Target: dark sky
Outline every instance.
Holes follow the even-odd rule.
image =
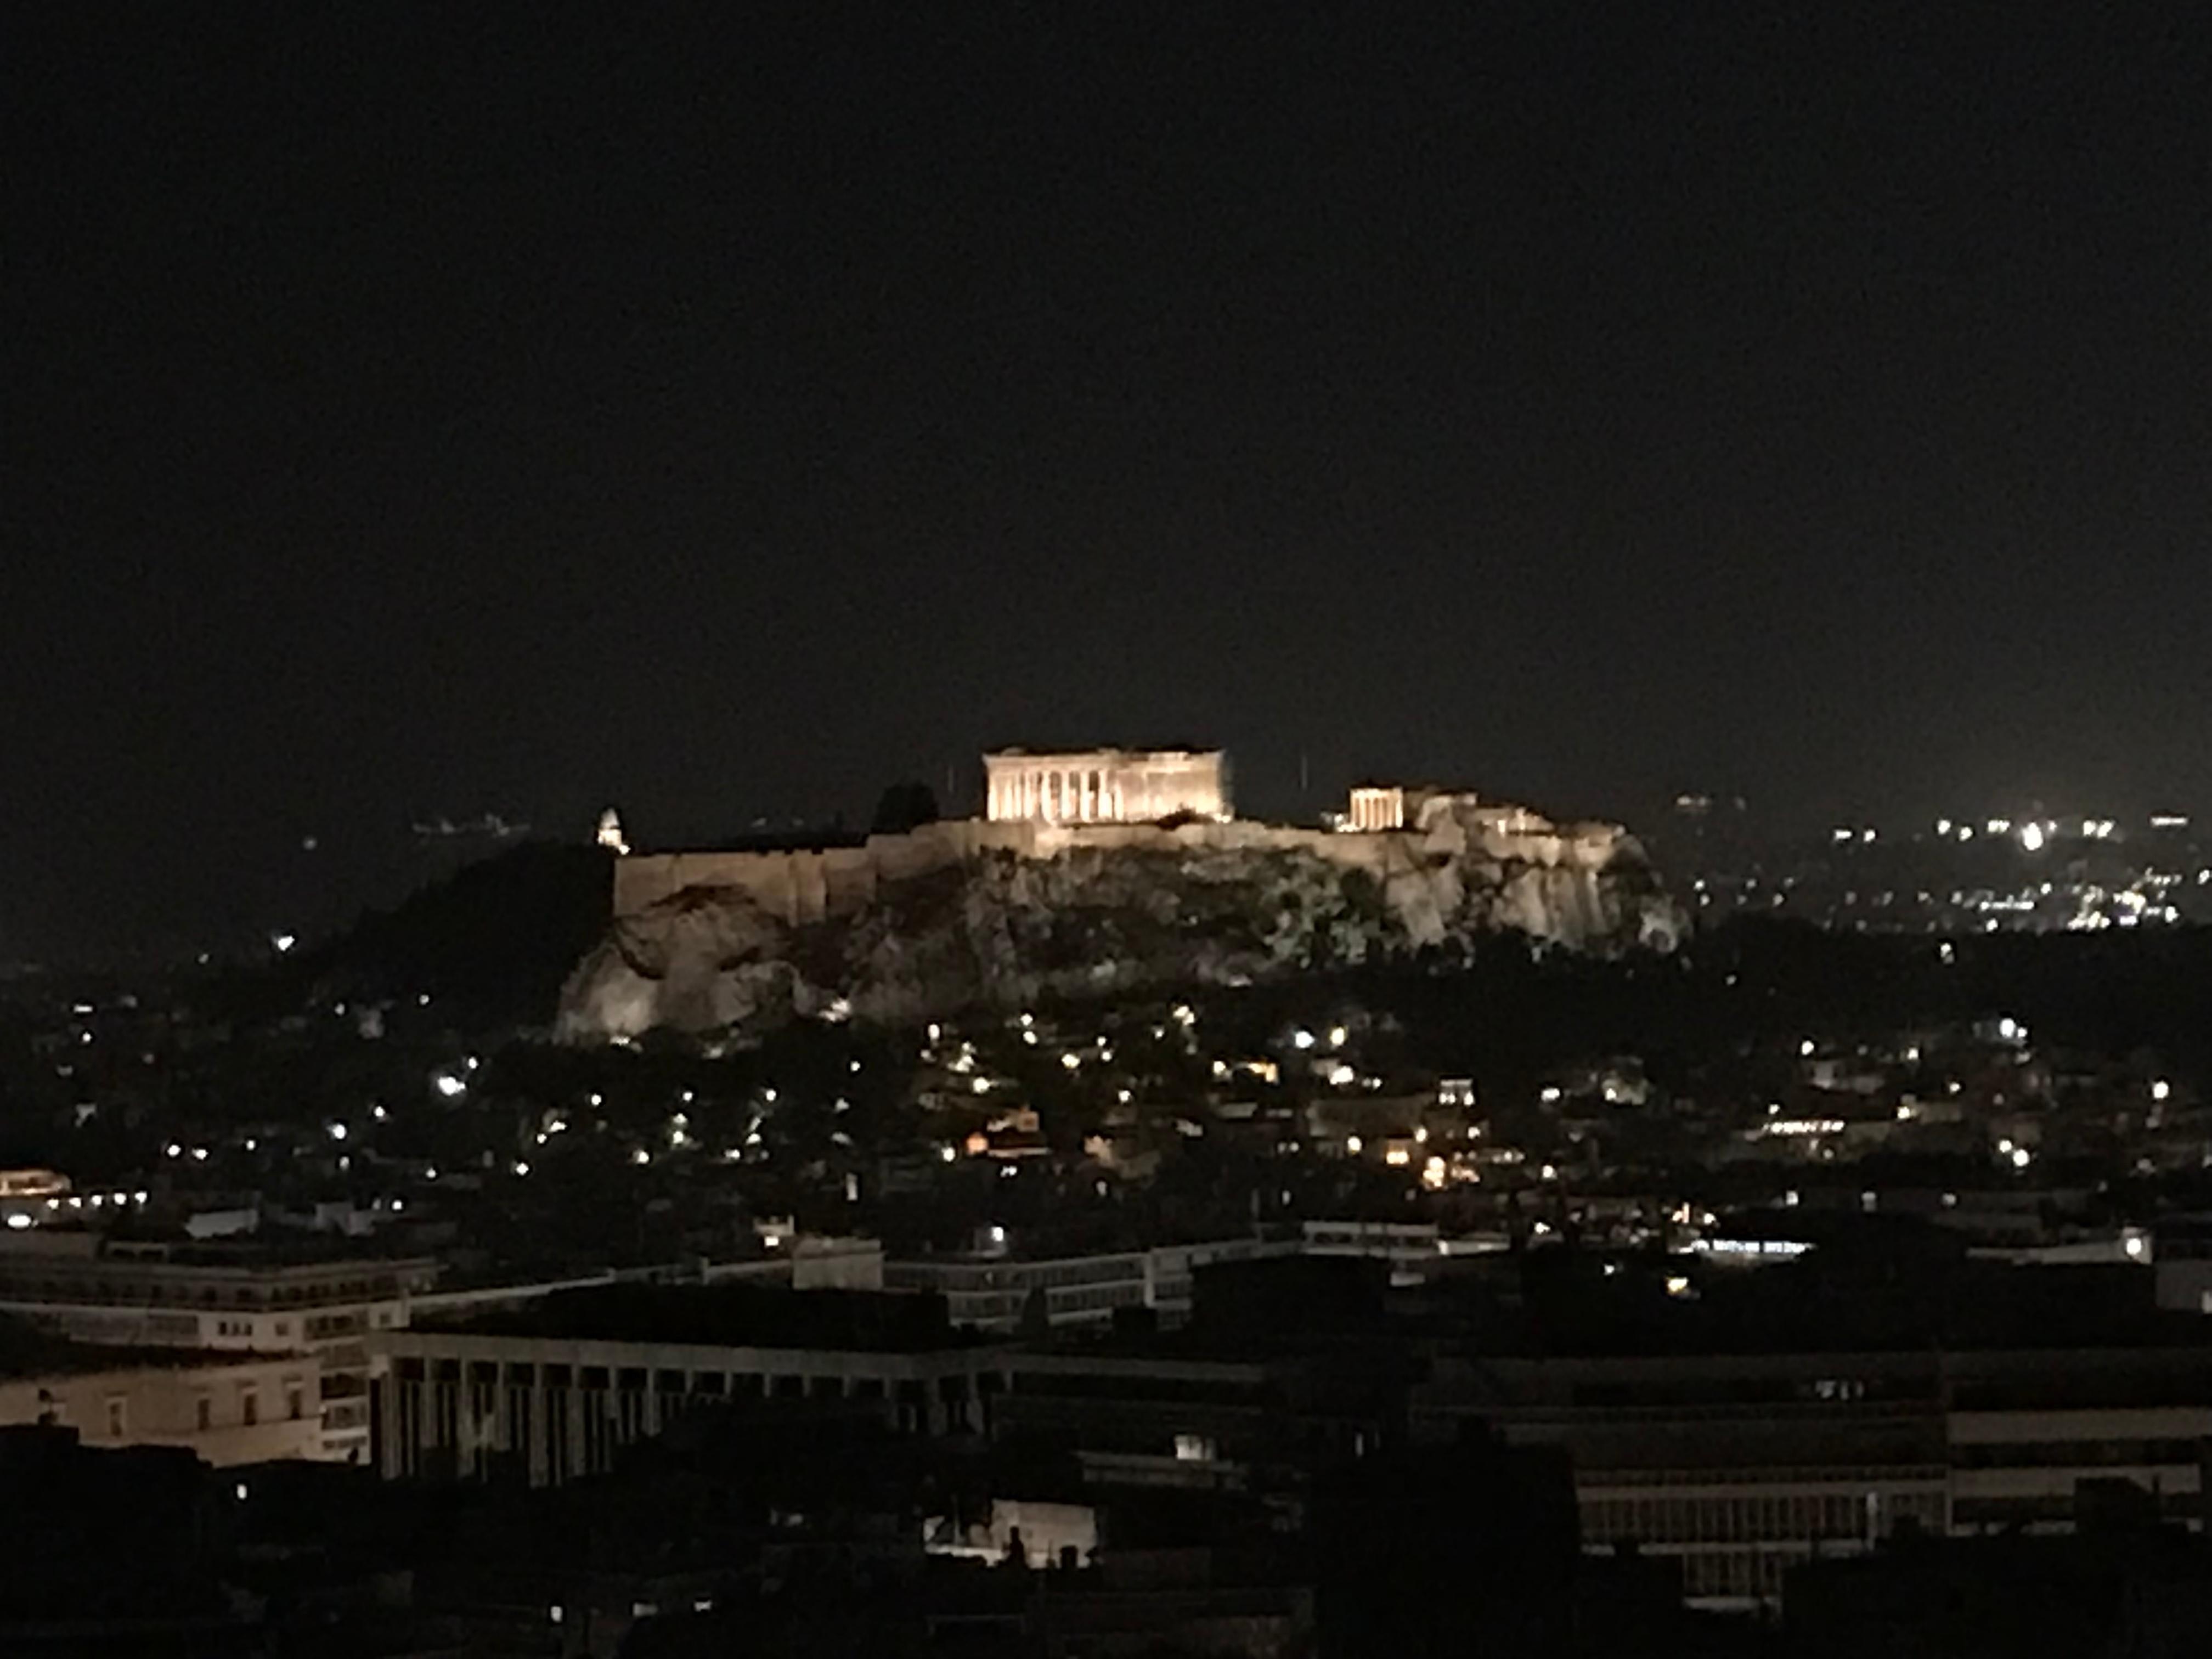
[[[1357,772],[1437,776],[1568,812],[1637,812],[1680,787],[1729,787],[1801,822],[2024,803],[2125,811],[2203,803],[2212,781],[2212,243],[2202,8],[2017,8],[1984,30],[1929,7],[1661,7],[1194,8],[1118,4],[702,8],[696,28],[630,7],[57,7],[1,52],[0,957],[250,927],[345,902],[415,817],[499,811],[576,835],[611,799],[647,841],[775,817],[866,814],[884,782],[944,772],[1006,740],[1224,743],[1256,809],[1314,809]]]

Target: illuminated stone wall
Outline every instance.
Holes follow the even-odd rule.
[[[1558,824],[1522,807],[1473,804],[1473,798],[1437,796],[1425,802],[1417,826],[1356,835],[1241,820],[1199,819],[1170,827],[1153,822],[1063,823],[1041,819],[940,821],[905,834],[872,836],[862,846],[771,852],[708,852],[633,855],[614,861],[616,917],[635,915],[686,890],[733,889],[779,922],[794,926],[856,913],[872,902],[884,887],[934,871],[975,862],[994,853],[1041,860],[1079,849],[1129,848],[1152,851],[1304,851],[1335,865],[1364,869],[1381,881],[1429,884],[1439,855],[1453,863],[1471,858],[1577,872],[1601,872],[1623,854],[1636,855],[1633,841],[1620,826],[1607,823]]]

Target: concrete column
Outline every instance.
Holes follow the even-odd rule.
[[[566,1389],[567,1403],[561,1430],[567,1449],[565,1463],[568,1480],[574,1480],[592,1473],[586,1458],[586,1444],[583,1426],[587,1391],[580,1386],[580,1374],[581,1367],[572,1367],[572,1384]]]
[[[546,1395],[542,1366],[533,1367],[533,1380],[530,1392],[529,1430],[523,1449],[529,1486],[536,1487],[546,1485],[550,1474],[546,1453]]]

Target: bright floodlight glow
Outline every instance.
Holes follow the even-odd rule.
[[[1346,1137],[1346,1148],[1347,1153],[1356,1156],[1362,1152],[1364,1144],[1361,1137],[1356,1134]]]
[[[449,1073],[441,1073],[434,1075],[433,1086],[441,1096],[448,1099],[457,1098],[465,1091],[466,1085],[461,1079]]]
[[[343,1141],[348,1137],[348,1127],[344,1123],[334,1121],[327,1126],[327,1133],[333,1140]]]
[[[2010,1156],[2014,1168],[2023,1170],[2027,1168],[2032,1160],[2032,1154],[2027,1147],[2014,1147]]]
[[[2040,851],[2045,843],[2045,831],[2040,824],[2031,822],[2022,826],[2020,834],[2020,841],[2024,849],[2031,853]]]
[[[2150,1097],[2154,1102],[2164,1103],[2171,1097],[2171,1084],[2167,1079],[2160,1079],[2153,1082],[2150,1086]]]
[[[289,933],[281,933],[271,936],[272,947],[280,954],[288,953],[295,947],[297,942],[296,936]]]

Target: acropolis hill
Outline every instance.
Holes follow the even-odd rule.
[[[604,1040],[663,1027],[702,1032],[838,1005],[860,1018],[921,1018],[972,1002],[1109,992],[1144,984],[1234,981],[1459,944],[1507,928],[1578,951],[1672,945],[1681,918],[1655,884],[1637,841],[1616,823],[1558,824],[1523,807],[1486,802],[1469,793],[1375,786],[1358,790],[1335,829],[1271,824],[1233,817],[1226,760],[1218,751],[1101,750],[1045,755],[1011,750],[986,756],[986,813],[840,845],[775,850],[633,854],[616,859],[613,927],[570,979],[559,1025],[569,1041]]]

